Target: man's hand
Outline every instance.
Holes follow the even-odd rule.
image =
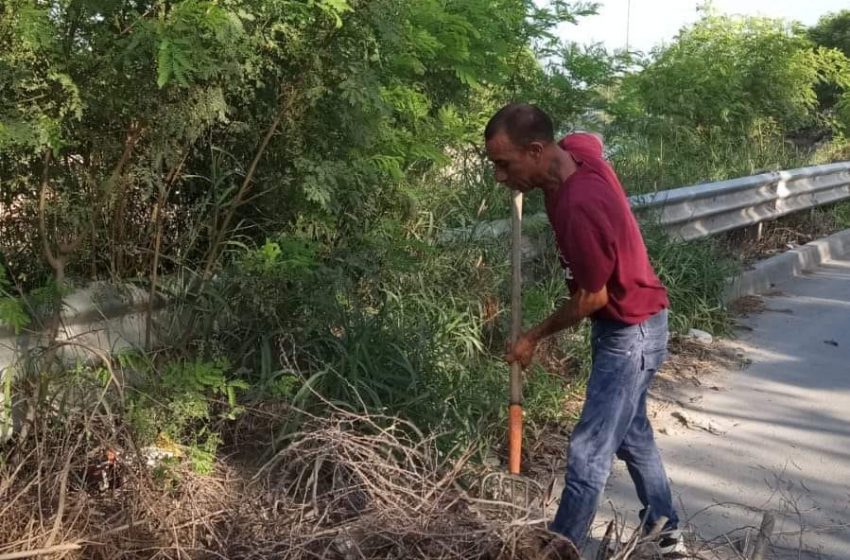
[[[510,365],[517,361],[524,370],[531,364],[538,342],[536,338],[528,333],[525,333],[520,335],[516,342],[508,347],[508,353],[505,358]]]

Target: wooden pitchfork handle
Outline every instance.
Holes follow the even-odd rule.
[[[512,267],[511,328],[511,340],[514,345],[522,332],[521,300],[522,282],[521,267],[522,219],[523,196],[521,192],[517,191],[513,193],[512,204],[512,244],[511,259]],[[522,367],[520,363],[515,361],[510,367],[510,398],[508,440],[509,456],[508,465],[510,474],[520,474],[522,439]]]

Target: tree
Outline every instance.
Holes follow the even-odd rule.
[[[305,235],[330,247],[355,240],[385,218],[405,216],[411,192],[402,185],[422,170],[446,163],[446,149],[478,136],[485,113],[510,95],[512,84],[527,71],[540,72],[533,53],[553,46],[553,27],[593,8],[583,3],[554,2],[542,9],[532,0],[295,0],[46,0],[42,2],[11,0],[0,7],[0,174],[4,201],[22,209],[15,231],[34,231],[37,192],[47,177],[47,234],[80,237],[81,244],[68,266],[77,277],[125,277],[182,264],[209,270],[228,241],[259,242],[271,234]],[[20,233],[8,255],[16,271],[28,269],[31,283],[44,278],[29,250],[36,236]]]
[[[841,69],[835,72],[834,78],[828,82],[821,85],[818,90],[818,95],[822,108],[826,111],[831,111],[835,113],[837,127],[846,133],[850,130],[850,60],[850,10],[844,10],[837,13],[828,14],[820,19],[818,23],[809,30],[809,36],[814,43],[826,49],[832,49],[843,54],[843,59],[834,52],[832,56],[842,64]]]
[[[650,113],[674,116],[698,128],[721,126],[747,129],[759,118],[770,118],[788,130],[810,123],[816,102],[814,87],[818,80],[818,69],[810,44],[798,26],[781,21],[762,18],[738,18],[708,15],[690,28],[684,30],[671,45],[655,52],[652,60],[643,71],[635,76],[636,93]]]
[[[818,99],[818,88],[824,83],[840,85],[846,76],[846,58],[836,50],[815,47],[800,24],[765,18],[718,16],[709,11],[698,23],[682,30],[671,44],[656,49],[642,63],[642,69],[625,77],[617,87],[617,94],[608,109],[614,117],[613,130],[619,137],[623,164],[641,161],[634,171],[642,189],[663,188],[696,180],[708,181],[728,178],[730,174],[747,175],[759,169],[782,168],[796,156],[788,151],[784,141],[791,135],[810,129],[827,129],[833,119],[822,111]]]
[[[816,25],[809,29],[809,35],[811,39],[815,44],[829,48],[834,48],[843,52],[846,56],[850,57],[850,10],[844,10],[823,16]]]

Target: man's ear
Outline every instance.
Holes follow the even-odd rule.
[[[527,149],[532,158],[538,161],[542,156],[544,152],[544,145],[540,142],[535,141],[528,144]]]

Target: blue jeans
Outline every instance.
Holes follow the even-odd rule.
[[[581,417],[571,436],[565,485],[558,510],[549,529],[567,536],[580,550],[585,543],[602,493],[610,473],[614,454],[625,462],[643,507],[640,518],[645,519],[647,528],[652,528],[660,516],[669,518],[666,528],[677,528],[678,518],[673,507],[670,488],[647,414],[647,394],[652,378],[666,357],[668,336],[667,311],[663,310],[640,325],[628,325],[614,321],[594,320],[592,330],[592,354],[593,364]]]

